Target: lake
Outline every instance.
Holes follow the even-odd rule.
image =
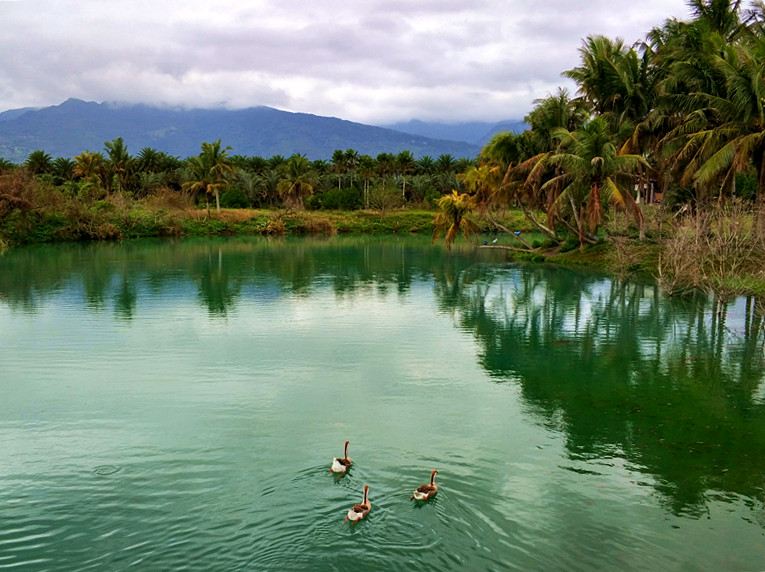
[[[426,237],[383,237],[189,239],[31,247],[5,252],[0,264],[0,570],[765,570],[765,365],[762,312],[750,300],[738,300],[713,313],[709,298],[667,299],[650,280],[620,281],[592,271],[510,263],[501,252],[455,247],[450,254]],[[343,521],[349,508],[360,501],[366,484],[372,507],[367,518],[353,525]],[[428,502],[409,500],[436,468],[439,493]],[[353,465],[343,477],[330,474],[331,458],[341,456],[346,439]]]

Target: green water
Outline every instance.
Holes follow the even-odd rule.
[[[651,282],[616,282],[595,273],[506,263],[500,253],[452,252],[418,237],[146,241],[101,245],[64,245],[16,250],[0,255],[0,570],[765,570],[765,367],[762,319],[744,299],[729,304],[721,316],[711,311],[711,301],[666,299]],[[367,519],[354,525],[342,522],[349,507],[361,500],[363,485],[369,484],[372,509]],[[427,504],[408,500],[413,489],[427,480],[432,469],[438,469],[439,494]],[[343,478],[331,476],[328,469],[347,438],[354,466]]]

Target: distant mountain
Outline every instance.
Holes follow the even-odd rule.
[[[411,120],[412,121],[383,125],[382,127],[420,136],[439,139],[465,142],[482,147],[487,144],[496,133],[508,131],[519,133],[528,128],[527,124],[520,120],[510,120],[497,123],[481,122],[468,122],[449,124]]]
[[[433,138],[344,120],[301,113],[286,112],[267,107],[257,107],[240,110],[168,109],[139,105],[119,105],[70,99],[60,105],[38,109],[11,110],[0,114],[0,157],[16,162],[22,162],[32,150],[42,150],[54,157],[72,157],[86,150],[103,151],[105,142],[122,137],[130,153],[134,155],[146,146],[183,158],[199,154],[202,142],[221,139],[223,144],[232,148],[231,154],[267,157],[300,153],[311,159],[329,159],[336,149],[353,149],[360,153],[375,156],[381,152],[396,153],[407,149],[416,156],[449,154],[456,158],[477,156],[480,146],[466,142]]]
[[[4,112],[0,112],[0,121],[6,121],[14,119],[20,116],[29,111],[33,111],[39,108],[27,107],[23,108],[9,110]]]

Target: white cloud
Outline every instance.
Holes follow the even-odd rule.
[[[449,0],[340,2],[336,0],[308,3],[298,0],[264,0],[246,3],[224,0],[215,3],[167,1],[29,0],[14,2],[0,1],[0,109],[57,104],[70,97],[99,101],[110,100],[199,107],[222,106],[234,108],[261,105],[373,123],[417,118],[446,121],[518,119],[530,110],[532,100],[569,84],[559,73],[577,65],[582,38],[593,33],[620,37],[630,44],[669,17],[688,18],[685,0],[651,0],[638,3],[616,0],[522,2],[518,0]]]

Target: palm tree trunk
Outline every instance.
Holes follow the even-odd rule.
[[[216,188],[215,194],[216,204],[216,209],[219,216],[221,211],[220,206],[220,199],[218,190]]]

